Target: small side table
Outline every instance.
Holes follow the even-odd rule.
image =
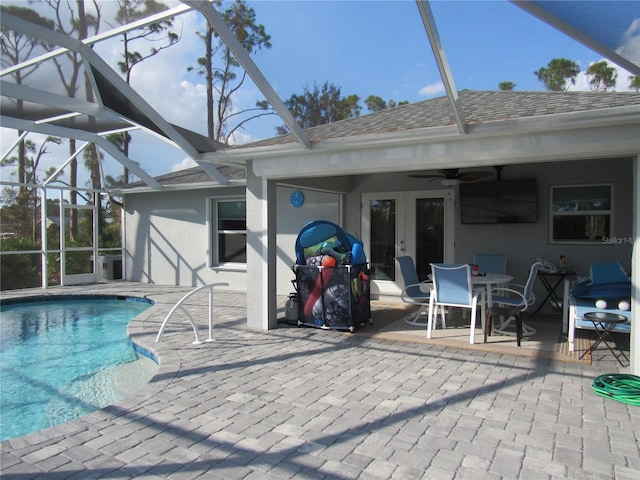
[[[621,365],[624,365],[614,350],[613,346],[609,344],[608,340],[611,340],[616,345],[611,335],[611,333],[616,326],[629,320],[624,315],[605,312],[588,312],[583,315],[584,318],[592,322],[598,337],[594,344],[580,356],[580,360],[588,353],[592,353],[600,343],[604,343]],[[629,360],[620,348],[620,354],[628,363]]]
[[[543,301],[539,303],[538,308],[529,316],[533,317],[543,308],[548,300],[557,311],[562,312],[562,300],[556,291],[558,287],[567,277],[574,276],[575,272],[566,270],[564,271],[560,270],[555,272],[546,272],[538,270],[537,275],[545,289],[547,294]]]

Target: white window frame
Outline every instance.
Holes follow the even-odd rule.
[[[208,264],[210,268],[219,269],[246,270],[246,263],[232,262],[222,262],[219,257],[218,248],[218,242],[219,234],[230,233],[235,234],[242,233],[247,234],[247,230],[218,230],[218,204],[222,202],[236,202],[240,201],[245,203],[245,213],[246,211],[246,197],[242,196],[222,196],[218,197],[209,197],[207,200],[207,229],[209,237],[208,248]]]
[[[610,237],[614,231],[614,185],[610,183],[599,183],[595,184],[584,184],[554,185],[550,186],[549,195],[549,242],[552,244],[586,244],[591,245],[600,244],[604,244],[604,238]],[[562,216],[580,216],[582,215],[586,216],[593,215],[601,215],[609,217],[609,231],[604,234],[603,238],[589,239],[582,240],[574,239],[556,239],[554,229],[554,218]],[[574,189],[597,188],[605,187],[609,188],[610,196],[610,208],[601,210],[580,210],[554,211],[554,192],[563,189]]]

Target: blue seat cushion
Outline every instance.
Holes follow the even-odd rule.
[[[591,265],[590,270],[590,276],[593,285],[619,283],[623,283],[629,281],[629,277],[628,276],[618,261],[610,261],[612,262],[607,262]]]
[[[631,296],[631,284],[630,280],[622,282],[593,284],[592,280],[588,280],[575,285],[572,291],[572,296],[577,298],[590,299],[616,300],[629,299]]]

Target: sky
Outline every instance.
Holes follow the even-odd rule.
[[[257,20],[271,37],[272,47],[255,53],[252,58],[283,101],[306,87],[329,82],[341,88],[342,96],[358,94],[365,115],[364,99],[373,94],[387,100],[416,102],[446,94],[415,1],[411,0],[379,1],[356,1],[255,0],[246,2],[254,8]],[[533,72],[562,56],[576,62],[584,73],[590,63],[602,60],[602,56],[548,25],[506,0],[474,1],[437,0],[430,3],[457,89],[496,90],[502,80],[516,83],[515,91],[545,90]],[[194,32],[203,30],[204,22],[198,14],[187,14],[177,18],[174,24],[181,37],[178,45],[145,62],[143,67],[134,71],[132,84],[148,102],[171,122],[201,133],[206,134],[205,89],[202,78],[186,70],[203,52],[203,45]],[[146,135],[135,135],[130,156],[153,176],[194,165],[182,152]],[[237,144],[274,136],[276,126],[284,124],[277,116],[271,116],[248,124],[235,138]],[[264,98],[256,86],[248,81],[246,86],[233,101],[237,109],[250,107]],[[96,49],[112,66],[117,61],[121,46],[116,40],[96,45]],[[61,164],[66,158],[65,148],[51,151],[43,162],[43,167]],[[12,131],[1,129],[0,151],[5,152],[16,137]],[[617,91],[628,90],[628,72],[619,71]],[[112,160],[105,163],[108,174],[118,175],[123,168]],[[589,90],[585,76],[582,72],[572,90]],[[101,1],[105,17],[117,7],[113,0]],[[4,166],[0,171],[3,180],[10,179],[14,171]],[[26,3],[4,0],[3,4]],[[173,7],[180,2],[164,1]]]

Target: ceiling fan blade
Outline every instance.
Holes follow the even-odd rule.
[[[458,168],[452,168],[450,169],[445,169],[439,170],[443,177],[447,179],[458,179],[460,175],[459,170]]]
[[[474,181],[493,176],[496,172],[488,171],[470,171],[468,172],[463,172],[458,176],[459,180],[467,182]]]
[[[452,180],[457,180],[466,182],[475,181],[495,175],[495,171],[479,170],[463,172],[456,168],[452,168],[450,169],[444,169],[438,170],[438,173],[418,173],[408,174],[408,176],[412,178],[429,179]]]

